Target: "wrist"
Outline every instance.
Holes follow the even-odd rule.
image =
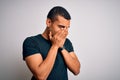
[[[63,47],[61,47],[60,46],[59,51],[61,51],[65,49],[64,45]]]
[[[58,49],[60,48],[56,45],[53,45],[51,46],[57,49]]]

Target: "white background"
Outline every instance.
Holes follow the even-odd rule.
[[[0,0],[0,80],[30,80],[32,74],[31,73],[22,59],[22,44],[24,40],[26,37],[42,33],[44,30],[46,26],[45,22],[47,14],[50,9],[55,6],[62,6],[66,8],[72,16],[71,25],[69,32],[70,32],[68,37],[73,43],[76,54],[78,57],[81,63],[81,72],[78,76],[74,76],[70,71],[69,74],[69,80],[120,80],[120,27],[120,0],[58,0],[6,0]]]

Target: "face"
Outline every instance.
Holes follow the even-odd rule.
[[[68,20],[61,16],[58,16],[56,21],[52,22],[49,18],[49,20],[47,20],[47,25],[49,29],[52,33],[53,35],[60,30],[66,29],[68,31],[69,26],[70,28],[70,20]]]

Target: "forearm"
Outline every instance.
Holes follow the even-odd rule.
[[[62,54],[64,58],[66,64],[69,70],[76,75],[79,74],[80,70],[80,63],[78,59],[76,58],[78,57],[72,57],[74,56],[70,55],[68,51],[64,49],[63,51],[62,49]]]
[[[47,78],[51,71],[53,67],[56,57],[58,48],[56,46],[52,46],[49,51],[47,56],[45,60],[39,65],[38,70],[38,75],[37,73],[38,80],[40,79],[40,80],[44,79],[43,80]]]

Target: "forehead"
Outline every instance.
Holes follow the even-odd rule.
[[[70,26],[70,20],[68,20],[61,16],[57,16],[57,18],[55,22],[59,24],[59,25]]]

